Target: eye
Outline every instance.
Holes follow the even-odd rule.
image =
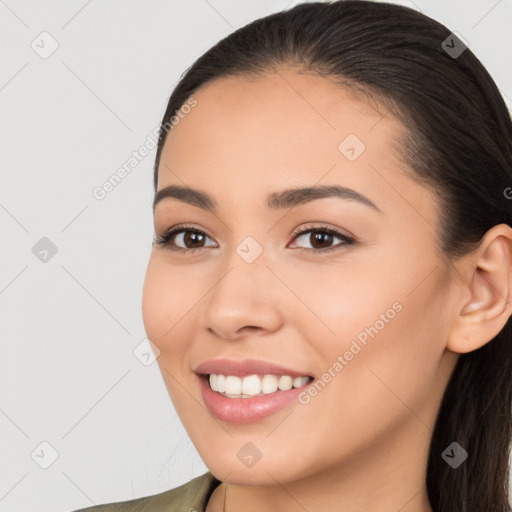
[[[155,238],[155,242],[160,246],[172,251],[183,252],[189,252],[201,249],[205,246],[200,245],[195,247],[192,245],[195,245],[203,243],[205,238],[209,238],[206,232],[197,228],[182,225],[171,228]],[[176,240],[179,243],[184,243],[185,247],[178,246],[174,243]],[[187,244],[191,244],[192,247],[187,247]]]
[[[345,235],[334,229],[327,226],[317,226],[312,228],[300,230],[293,233],[293,240],[296,240],[307,234],[310,234],[309,241],[313,247],[312,249],[305,247],[301,247],[307,250],[312,250],[318,252],[323,252],[338,249],[342,246],[351,245],[355,245],[356,242],[354,238]],[[335,238],[342,240],[342,242],[334,246],[324,247],[331,244]]]
[[[182,252],[191,252],[208,247],[204,243],[209,237],[206,232],[195,227],[180,225],[167,230],[155,239],[156,244],[171,251]],[[309,251],[322,252],[334,250],[347,245],[355,245],[355,239],[343,234],[336,230],[327,226],[317,226],[312,228],[295,231],[292,235],[294,241],[310,233],[309,240],[313,247],[298,247]],[[333,246],[329,246],[337,238],[342,242]],[[176,245],[177,242],[186,246]],[[192,247],[188,247],[189,243]]]

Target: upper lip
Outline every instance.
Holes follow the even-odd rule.
[[[216,374],[238,376],[244,376],[256,374],[260,374],[287,375],[293,377],[309,376],[309,374],[266,361],[249,359],[242,360],[222,359],[214,359],[205,362],[196,367],[194,371],[199,374]]]

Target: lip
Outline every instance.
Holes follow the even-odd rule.
[[[207,379],[208,375],[197,375],[198,380],[204,402],[209,412],[218,419],[225,422],[233,423],[246,424],[256,422],[269,417],[293,403],[297,401],[298,395],[306,389],[311,383],[305,385],[298,388],[293,388],[287,391],[278,391],[265,395],[248,398],[229,398],[211,389]]]
[[[278,376],[287,375],[294,377],[309,376],[309,374],[301,371],[295,370],[276,364],[261,360],[248,359],[244,360],[220,359],[213,359],[205,362],[199,365],[194,371],[198,374],[217,374],[237,376],[240,377],[257,374],[259,375],[270,374]]]
[[[307,384],[298,388],[293,388],[287,391],[280,391],[250,398],[229,398],[211,389],[208,380],[208,374],[214,374],[231,375],[241,377],[249,375],[260,375],[270,374],[278,376],[287,375],[293,377],[309,376],[308,373],[298,371],[276,364],[259,360],[243,360],[217,359],[204,362],[194,369],[196,374],[203,399],[206,407],[213,416],[222,421],[232,423],[246,424],[256,422],[269,417],[297,401],[298,395],[306,389],[314,380]]]

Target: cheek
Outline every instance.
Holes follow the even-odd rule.
[[[145,330],[149,339],[156,344],[161,353],[159,359],[167,359],[168,354],[181,351],[180,340],[188,339],[182,334],[187,324],[187,315],[193,307],[195,294],[182,276],[187,273],[181,272],[159,260],[158,256],[152,256],[148,264],[144,281],[142,301],[142,313]]]
[[[187,314],[192,305],[188,297],[192,295],[189,287],[184,286],[177,277],[179,272],[152,255],[148,264],[143,288],[142,305],[142,312],[144,325],[147,336],[158,348],[160,352],[157,362],[170,397],[180,417],[186,417],[187,411],[193,404],[187,400],[188,394],[183,392],[184,377],[187,373],[187,350],[192,316]]]
[[[159,271],[158,265],[154,263],[153,257],[150,258],[146,272],[143,289],[142,302],[142,313],[145,330],[149,338],[161,349],[159,341],[165,331],[164,327],[166,323],[167,316],[168,305],[164,300],[166,287],[165,281]]]
[[[333,425],[341,425],[347,438],[361,431],[361,425],[374,425],[383,432],[415,416],[427,424],[431,423],[430,410],[440,360],[443,354],[443,341],[442,314],[445,302],[432,283],[419,287],[411,294],[409,287],[396,282],[394,291],[382,293],[377,301],[372,298],[368,304],[361,302],[350,311],[353,316],[347,316],[347,322],[338,324],[339,336],[334,346],[326,349],[326,371],[341,355],[344,359],[342,368],[320,394],[326,398],[315,398],[318,415],[323,407],[332,412]],[[325,435],[339,435],[339,431],[331,425]],[[373,435],[370,428],[366,435]]]
[[[288,299],[290,306],[296,303],[296,307],[288,310],[294,315],[288,319],[292,325],[298,321],[303,322],[303,339],[317,340],[320,346],[336,344],[339,349],[349,348],[350,340],[360,334],[364,338],[364,329],[376,323],[382,328],[381,314],[394,318],[398,306],[392,307],[401,296],[389,283],[383,282],[380,269],[361,261],[357,262],[355,257],[348,257],[332,264],[323,263],[315,266],[310,262],[300,262],[287,270],[281,270],[286,282],[290,283],[295,296]],[[286,294],[281,292],[284,298]],[[288,313],[284,309],[283,314]]]
[[[201,279],[195,277],[192,270],[171,265],[165,261],[165,255],[151,255],[146,272],[143,289],[142,306],[142,311],[144,323],[148,330],[152,332],[155,338],[170,338],[180,319],[186,317],[192,310],[201,296],[205,291],[201,285]]]
[[[398,269],[395,256],[386,266],[384,257],[378,265],[366,265],[340,264],[335,270],[332,265],[317,269],[311,278],[307,272],[296,271],[303,276],[295,290],[317,317],[307,313],[308,321],[303,320],[302,333],[314,342],[322,363],[319,372],[324,372],[326,384],[319,392],[325,399],[314,399],[316,406],[324,405],[342,420],[346,410],[355,411],[362,417],[372,415],[370,405],[387,417],[408,410],[401,401],[411,406],[421,407],[421,402],[428,399],[428,391],[435,380],[436,373],[444,348],[444,336],[443,319],[446,314],[446,295],[442,288],[444,278],[439,271],[424,279],[433,268],[424,257],[424,264]]]

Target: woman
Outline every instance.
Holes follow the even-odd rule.
[[[502,512],[509,509],[508,452],[511,439],[512,299],[512,126],[509,113],[493,80],[465,43],[443,25],[407,7],[361,0],[305,4],[255,21],[227,36],[190,66],[173,92],[163,119],[155,165],[154,242],[144,284],[143,315],[146,332],[160,352],[158,363],[173,403],[191,439],[210,471],[178,488],[153,496],[85,509],[106,511],[301,511]]]

